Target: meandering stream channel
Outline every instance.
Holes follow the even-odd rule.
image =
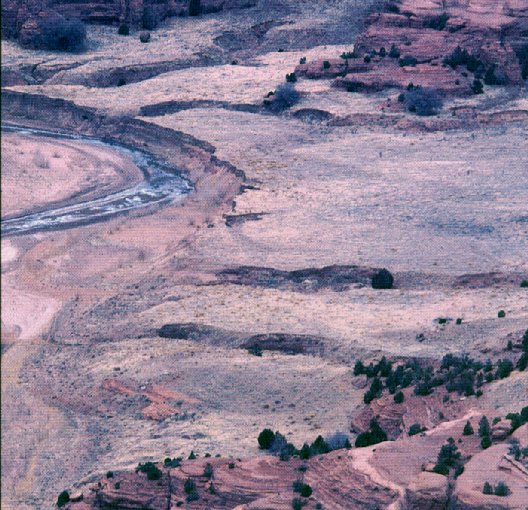
[[[69,228],[105,220],[130,211],[145,208],[153,205],[168,204],[190,192],[192,188],[190,182],[170,169],[157,162],[153,156],[145,152],[129,148],[116,143],[105,142],[91,137],[9,125],[2,125],[1,130],[7,132],[14,132],[61,139],[68,139],[112,149],[130,157],[134,163],[143,173],[145,177],[144,181],[132,187],[91,200],[81,201],[64,206],[53,207],[44,211],[32,213],[6,219],[1,221],[1,230],[2,236],[25,234],[41,231]]]

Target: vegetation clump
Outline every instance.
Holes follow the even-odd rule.
[[[448,475],[451,468],[455,468],[459,465],[460,461],[461,455],[455,443],[454,439],[450,437],[447,441],[441,448],[438,455],[436,464],[433,469],[434,472],[444,475]]]
[[[264,101],[264,105],[268,107],[272,111],[278,113],[287,109],[295,105],[300,100],[300,95],[291,83],[288,83],[281,85],[272,93],[268,95]]]
[[[371,281],[372,288],[377,289],[391,289],[393,286],[394,280],[393,276],[387,269],[383,268],[373,275]]]
[[[459,66],[465,66],[469,71],[474,73],[476,71],[480,68],[482,68],[482,62],[476,57],[468,52],[467,50],[463,49],[459,46],[457,46],[450,55],[444,58],[443,63],[455,69]]]
[[[64,506],[70,501],[70,497],[69,492],[65,490],[60,493],[57,499],[57,506],[60,508]]]
[[[400,58],[399,63],[400,67],[404,67],[408,66],[415,67],[418,63],[418,61],[414,56],[410,55],[405,55],[404,57]]]
[[[141,463],[136,467],[136,472],[146,473],[148,480],[158,480],[161,478],[162,474],[161,470],[152,462],[147,462],[143,464]]]
[[[119,25],[118,32],[119,35],[128,36],[130,32],[129,25],[125,23],[123,23]]]
[[[405,104],[408,111],[415,113],[419,116],[430,116],[437,115],[443,107],[443,101],[439,95],[434,89],[424,88],[417,86],[413,86],[405,95]]]
[[[355,444],[356,447],[364,447],[376,444],[388,440],[387,435],[380,426],[377,420],[375,418],[370,421],[370,428],[369,430],[359,434],[356,439]]]

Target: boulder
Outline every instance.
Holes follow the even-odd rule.
[[[448,478],[439,474],[428,472],[421,472],[415,480],[410,483],[406,490],[407,509],[411,510],[445,510],[448,499]]]
[[[511,424],[509,420],[505,420],[501,419],[501,420],[492,426],[491,432],[491,436],[493,441],[501,441],[507,438],[511,432]]]

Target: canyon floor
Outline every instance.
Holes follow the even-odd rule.
[[[299,103],[283,114],[272,114],[261,105],[265,95],[282,83],[303,57],[319,60],[351,50],[363,10],[353,2],[288,3],[287,13],[273,6],[167,20],[152,35],[151,43],[117,35],[115,27],[89,26],[90,48],[80,56],[22,50],[15,43],[2,41],[3,70],[18,78],[2,92],[35,96],[35,115],[5,116],[13,124],[71,128],[60,118],[48,120],[42,111],[50,97],[68,101],[68,108],[87,108],[106,118],[131,119],[167,135],[156,150],[194,182],[194,190],[182,200],[147,213],[124,216],[76,228],[2,238],[2,509],[52,509],[61,490],[84,491],[110,471],[126,474],[142,462],[189,455],[233,457],[249,478],[286,472],[258,449],[256,438],[265,427],[282,432],[295,446],[338,431],[349,434],[352,421],[361,415],[366,382],[352,373],[355,361],[413,358],[438,361],[447,353],[497,359],[504,356],[508,340],[518,341],[528,326],[527,289],[519,285],[528,275],[527,241],[528,135],[526,88],[490,87],[482,95],[449,100],[434,121],[423,121],[411,113],[386,108],[393,90],[361,95],[332,87],[328,80],[298,80]],[[140,182],[142,172],[122,154],[73,141],[60,141],[22,133],[2,133],[2,219],[76,200],[90,198]],[[441,444],[473,415],[504,416],[528,405],[528,371],[492,384],[482,398],[462,397],[462,407],[423,437],[384,443],[375,452],[347,451],[341,472],[336,451],[312,462],[306,478],[330,509],[348,508],[346,495],[331,497],[332,483],[317,483],[330,470],[338,480],[352,479],[355,488],[369,483],[388,491],[379,508],[389,508],[425,462],[434,462]],[[269,270],[291,271],[327,267],[389,268],[395,279],[393,290],[378,290],[363,281],[342,285],[321,284],[317,271],[300,282],[270,283]],[[317,343],[317,349],[294,354],[271,349],[256,357],[243,346],[247,338],[276,333]],[[500,120],[442,129],[460,109],[472,109]],[[165,339],[157,333],[166,324],[191,324],[196,334]],[[216,472],[219,486],[244,485],[220,463]],[[383,474],[387,461],[393,468],[413,458],[408,474]],[[509,501],[514,509],[526,494],[526,474]],[[475,490],[479,466],[466,469],[466,486]],[[292,495],[279,495],[268,508],[289,508]],[[486,451],[490,465],[506,451],[501,443]],[[170,143],[171,132],[185,140],[190,148],[176,149]],[[331,122],[327,119],[354,114],[354,122]],[[293,473],[283,474],[290,493]]]

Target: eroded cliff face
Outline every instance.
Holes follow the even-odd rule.
[[[67,18],[78,18],[86,22],[111,24],[121,22],[126,22],[133,26],[140,26],[145,12],[149,10],[149,14],[159,20],[176,15],[184,15],[188,14],[189,0],[100,0],[96,1],[84,0],[4,0],[2,4],[2,38],[17,38],[25,24],[29,30],[39,17],[60,14]],[[251,7],[256,4],[256,0],[202,0],[201,7],[203,12],[214,12],[227,9]]]
[[[519,56],[528,44],[528,3],[520,0],[451,0],[426,2],[415,0],[402,0],[386,3],[383,12],[373,12],[366,20],[364,29],[355,42],[354,55],[347,58],[336,58],[325,61],[308,62],[297,67],[297,74],[313,79],[335,78],[335,86],[361,92],[377,91],[392,87],[404,88],[411,84],[434,88],[444,94],[453,96],[470,95],[475,91],[474,79],[503,84],[518,85],[523,81],[522,63]]]

